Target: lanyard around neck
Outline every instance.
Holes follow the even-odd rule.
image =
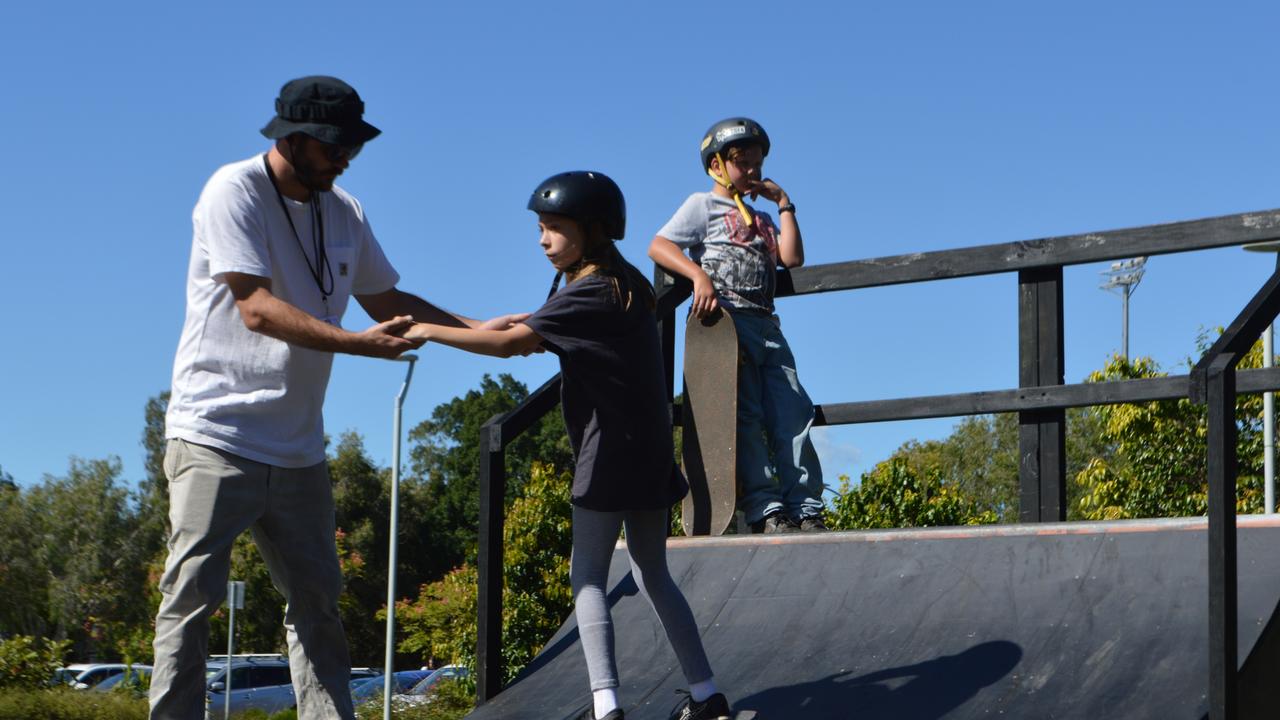
[[[316,191],[312,191],[308,204],[312,215],[312,236],[313,254],[317,258],[314,267],[306,252],[279,187],[274,173],[269,163],[268,156],[264,152],[263,159],[265,168],[283,212],[310,273],[326,304],[329,296],[334,292],[334,280],[325,245],[322,213],[316,197]],[[325,281],[327,273],[327,290]]]

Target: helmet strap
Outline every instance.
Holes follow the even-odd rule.
[[[556,292],[559,286],[559,284],[563,275],[563,272],[557,271],[554,278],[549,292],[547,298],[550,299]]]
[[[720,152],[716,152],[715,156],[724,175],[722,176],[718,174],[710,168],[707,169],[707,174],[719,184],[730,192],[745,223],[750,227],[753,223],[753,218],[742,199],[741,194],[736,187],[727,177],[727,169]]]

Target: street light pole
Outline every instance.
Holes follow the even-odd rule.
[[[1122,355],[1127,362],[1129,355],[1129,301],[1130,297],[1145,274],[1145,264],[1147,259],[1145,256],[1112,263],[1109,269],[1101,273],[1105,281],[1099,288],[1106,290],[1119,290],[1122,298]]]
[[[1265,513],[1270,514],[1275,512],[1275,422],[1274,392],[1266,391],[1263,398],[1264,410],[1264,471]],[[1263,336],[1263,368],[1274,367],[1274,323],[1268,325]]]
[[[1275,419],[1274,392],[1267,391],[1263,393],[1264,471],[1264,507],[1267,514],[1275,513]],[[1274,323],[1268,325],[1263,334],[1263,368],[1274,367]],[[1244,245],[1243,249],[1248,251],[1280,253],[1280,242],[1270,241]],[[1277,254],[1276,270],[1280,270],[1280,254]]]
[[[393,359],[408,363],[406,375],[396,398],[393,419],[393,438],[390,519],[387,594],[386,646],[384,668],[383,719],[390,720],[394,680],[394,640],[398,528],[398,503],[400,466],[401,422],[403,403],[408,391],[417,358],[414,354],[405,354]]]

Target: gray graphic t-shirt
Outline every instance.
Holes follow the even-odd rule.
[[[778,260],[777,227],[769,214],[750,208],[755,222],[749,226],[745,223],[732,198],[723,198],[708,191],[691,195],[657,234],[688,250],[690,258],[701,266],[711,279],[721,303],[733,310],[772,313]]]

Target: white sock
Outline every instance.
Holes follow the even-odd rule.
[[[610,712],[619,707],[616,691],[616,688],[607,688],[593,691],[594,715],[597,719],[603,718]]]
[[[690,693],[693,700],[700,703],[704,702],[718,692],[713,678],[702,682],[691,684],[690,689]]]

